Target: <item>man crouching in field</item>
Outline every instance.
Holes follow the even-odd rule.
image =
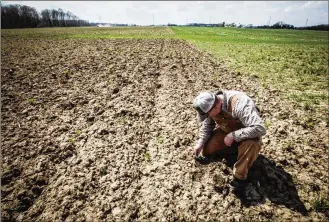
[[[202,125],[200,129],[200,137],[195,147],[195,153],[198,158],[201,152],[203,157],[219,153],[232,153],[236,152],[236,147],[238,152],[237,160],[233,168],[233,173],[234,179],[231,183],[233,190],[237,192],[241,191],[245,185],[249,169],[258,156],[261,149],[261,136],[265,135],[266,131],[263,120],[261,118],[258,109],[250,97],[244,93],[239,91],[220,91],[216,93],[208,92],[202,92],[195,98],[193,106],[197,111],[198,118]]]

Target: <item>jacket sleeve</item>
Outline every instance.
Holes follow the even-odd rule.
[[[254,103],[250,98],[246,96],[240,100],[240,98],[235,108],[233,111],[233,116],[238,118],[240,121],[245,127],[233,132],[233,136],[235,141],[238,142],[243,141],[241,140],[256,138],[262,136],[266,134],[266,129],[264,125],[264,122],[259,115],[259,114]]]
[[[204,146],[207,141],[211,135],[213,130],[215,127],[215,121],[211,118],[207,117],[202,123],[202,125],[200,129],[199,140],[197,141],[197,145]]]

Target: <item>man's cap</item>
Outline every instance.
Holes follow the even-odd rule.
[[[216,95],[214,93],[210,92],[201,92],[194,100],[193,106],[195,110],[196,109],[199,121],[201,122],[205,120],[208,116],[207,112],[209,112],[215,103],[216,99]]]

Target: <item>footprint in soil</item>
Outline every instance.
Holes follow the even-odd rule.
[[[303,202],[301,201],[291,175],[285,171],[282,167],[278,167],[274,161],[269,159],[262,155],[260,155],[249,170],[246,187],[245,187],[243,192],[236,194],[236,197],[240,199],[243,206],[248,207],[266,203],[266,198],[277,205],[283,205],[292,210],[300,213],[306,216],[308,213]],[[204,160],[199,161],[200,164],[208,164],[214,162],[221,162],[232,169],[234,164],[237,160],[237,155],[231,154],[221,154],[219,155],[213,156]],[[221,190],[217,191],[216,186],[215,188],[216,192],[221,192]],[[226,167],[222,169],[228,171]],[[226,174],[229,172],[224,172],[222,173]]]

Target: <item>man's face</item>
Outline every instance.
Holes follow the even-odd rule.
[[[216,104],[208,113],[209,117],[214,117],[216,116],[221,112],[222,108],[222,100],[219,98],[218,97]]]

